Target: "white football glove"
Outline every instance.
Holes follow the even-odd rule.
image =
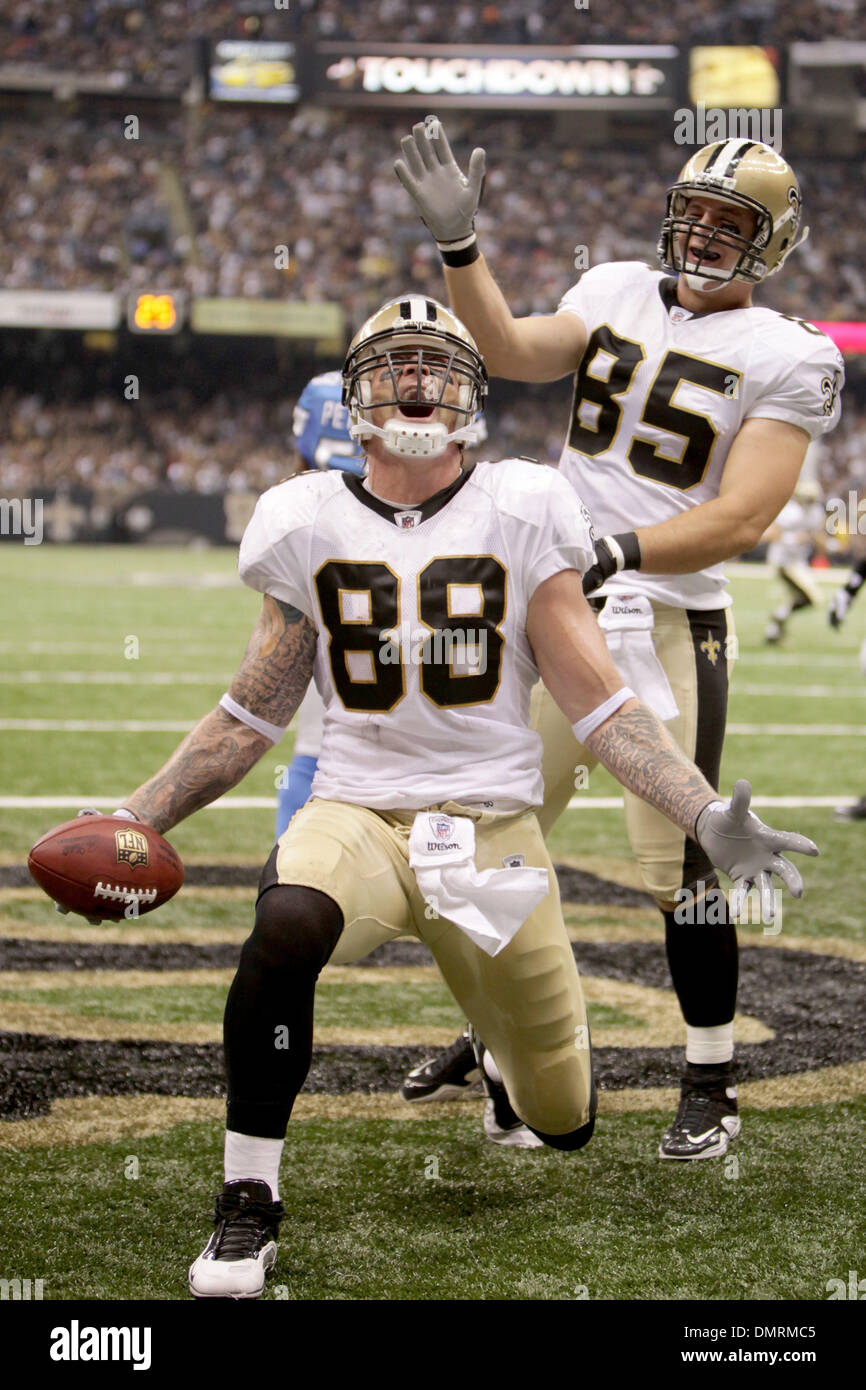
[[[795,832],[780,832],[764,824],[749,808],[751,789],[749,782],[741,779],[736,784],[729,802],[717,801],[709,803],[701,812],[696,823],[695,837],[715,867],[724,871],[735,883],[729,902],[731,921],[737,921],[742,913],[749,890],[755,885],[760,895],[762,922],[772,921],[775,914],[772,874],[777,874],[795,898],[803,895],[803,881],[800,872],[781,852],[787,851],[816,856],[820,851],[811,839]]]
[[[396,174],[412,198],[421,218],[442,248],[471,239],[474,233],[474,219],[480,201],[485,173],[486,151],[477,147],[471,155],[467,176],[463,174],[455,160],[442,124],[436,117],[428,116],[426,120],[413,126],[412,135],[402,138],[401,145],[404,159],[397,159],[394,166]]]

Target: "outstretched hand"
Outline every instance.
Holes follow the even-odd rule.
[[[776,913],[772,875],[777,874],[794,897],[802,897],[803,881],[799,870],[785,857],[783,852],[794,852],[816,857],[820,851],[812,839],[795,832],[783,832],[766,825],[750,810],[751,788],[748,781],[741,779],[736,783],[729,803],[713,802],[703,809],[697,820],[695,836],[715,867],[722,869],[735,883],[730,898],[731,921],[737,921],[742,913],[749,890],[754,886],[759,890],[762,921],[771,921]]]
[[[455,160],[442,124],[437,117],[428,116],[425,121],[413,125],[412,134],[402,139],[401,146],[404,158],[396,160],[394,167],[398,177],[411,196],[422,219],[440,245],[459,243],[471,237],[474,231],[474,220],[482,193],[486,162],[485,150],[476,147],[471,156],[467,176],[460,169]]]

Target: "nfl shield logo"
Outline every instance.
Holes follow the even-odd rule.
[[[397,513],[395,517],[396,523],[400,529],[411,529],[417,526],[421,520],[421,512],[417,510],[409,510]]]
[[[451,836],[453,828],[451,819],[444,815],[432,815],[428,818],[432,834],[439,840],[446,840]]]

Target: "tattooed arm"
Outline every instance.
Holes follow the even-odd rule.
[[[531,599],[527,619],[527,632],[542,680],[572,724],[591,713],[626,684],[614,665],[595,617],[584,596],[577,571],[562,571],[539,585]],[[697,815],[718,796],[695,765],[678,748],[659,719],[636,699],[629,699],[586,739],[585,746],[624,786],[658,809],[694,838]]]
[[[162,833],[235,786],[274,743],[218,706],[191,731],[161,770],[122,804],[138,817]],[[287,726],[297,709],[311,679],[316,643],[316,630],[312,622],[297,609],[266,595],[261,613],[229,691],[232,698],[251,713],[273,725]]]

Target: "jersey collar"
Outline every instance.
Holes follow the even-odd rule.
[[[689,310],[680,304],[677,297],[677,277],[671,276],[661,278],[658,284],[659,295],[670,318],[672,311],[679,311],[674,321],[682,322],[707,316],[713,310]]]
[[[400,527],[399,519],[402,513],[412,512],[420,516],[417,525],[421,524],[444,508],[469,480],[474,469],[474,463],[470,468],[464,469],[452,483],[423,502],[415,505],[393,505],[375,496],[365,488],[361,477],[347,472],[342,474],[344,484],[359,501],[385,519]]]

